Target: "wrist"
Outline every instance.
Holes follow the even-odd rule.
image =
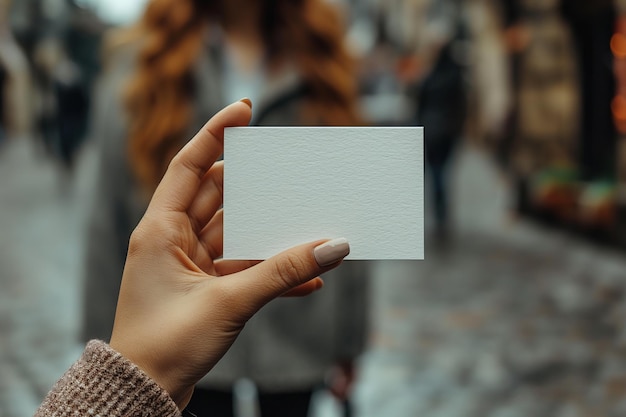
[[[173,376],[167,370],[168,366],[160,366],[156,364],[156,360],[150,359],[151,355],[144,349],[138,348],[139,350],[128,347],[113,336],[109,344],[110,348],[116,352],[139,369],[152,381],[157,385],[165,392],[181,411],[185,408],[189,401],[193,391],[193,387],[185,387],[181,384],[176,382],[177,378]]]

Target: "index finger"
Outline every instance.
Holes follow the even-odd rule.
[[[151,205],[174,211],[186,211],[194,198],[205,174],[223,152],[224,127],[247,126],[251,117],[251,106],[247,98],[226,107],[212,117],[194,137],[183,147],[171,161],[165,174],[157,188],[152,199]]]

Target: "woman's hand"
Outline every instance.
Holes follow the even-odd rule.
[[[291,249],[263,262],[221,260],[223,223],[222,205],[223,163],[215,162],[222,152],[224,127],[248,125],[251,115],[249,100],[243,100],[227,107],[212,118],[203,128],[173,159],[143,218],[131,236],[110,345],[141,368],[166,390],[182,410],[191,398],[194,384],[212,368],[228,349],[251,316],[270,300],[282,295],[305,295],[321,288],[322,282],[318,275],[337,266],[350,250],[346,239],[308,243]]]

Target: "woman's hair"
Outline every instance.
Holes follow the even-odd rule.
[[[210,19],[219,22],[219,2],[204,0],[151,0],[141,20],[129,33],[140,41],[139,54],[136,70],[125,90],[124,98],[130,121],[129,142],[130,163],[140,183],[150,190],[155,188],[173,155],[179,150],[192,116],[191,92],[193,87],[192,66],[207,34],[206,26]],[[269,62],[287,57],[293,60],[303,80],[307,94],[301,111],[304,123],[315,125],[352,125],[360,123],[357,110],[357,98],[358,90],[354,64],[343,43],[344,31],[338,12],[323,0],[250,0],[263,2],[260,27]]]

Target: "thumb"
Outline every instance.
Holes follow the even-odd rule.
[[[248,282],[241,283],[254,291],[248,291],[251,303],[259,308],[268,302],[305,283],[325,272],[338,266],[345,256],[349,255],[350,249],[348,241],[344,238],[332,239],[334,240],[313,242],[294,247],[283,252],[240,273],[243,280]]]

